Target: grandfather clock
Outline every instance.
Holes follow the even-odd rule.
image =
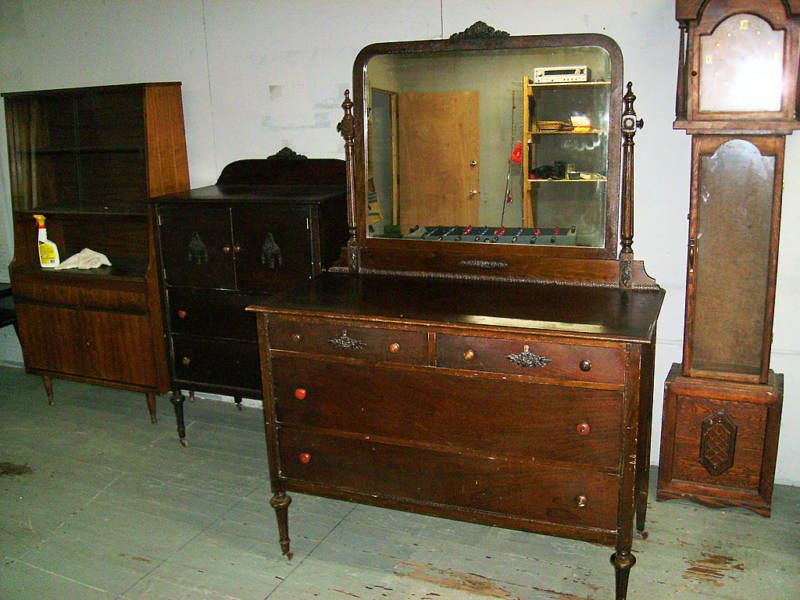
[[[666,380],[657,499],[686,497],[711,506],[741,506],[768,517],[770,513],[783,391],[783,376],[769,369],[779,239],[785,136],[800,127],[798,85],[798,32],[800,28],[800,0],[676,0],[676,14],[681,33],[675,125],[692,136],[692,156],[684,343],[682,364],[674,364]]]

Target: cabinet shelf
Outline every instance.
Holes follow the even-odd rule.
[[[552,130],[554,131],[532,129],[530,132],[530,136],[543,135],[607,135],[607,131],[603,130],[593,129],[589,131],[558,130]],[[531,143],[530,139],[528,143]]]
[[[67,154],[86,154],[109,153],[127,153],[136,154],[144,152],[143,146],[92,146],[90,147],[48,147],[28,149],[21,150],[20,152],[29,155]]]
[[[550,88],[573,87],[605,87],[610,86],[610,81],[593,81],[591,82],[575,82],[553,83],[538,84],[533,82],[529,82],[529,86],[533,88]]]
[[[594,177],[596,178],[584,179],[538,179],[530,178],[527,180],[531,183],[573,183],[571,184],[580,183],[594,183],[607,182],[607,177]]]
[[[71,280],[89,280],[94,279],[131,281],[140,282],[144,281],[148,266],[147,260],[143,258],[123,258],[109,257],[112,266],[103,266],[92,269],[70,269],[64,270],[44,269],[37,265],[28,265],[15,268],[15,272],[20,275],[37,275],[65,283]]]

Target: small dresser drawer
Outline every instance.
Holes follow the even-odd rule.
[[[174,368],[175,378],[182,381],[249,389],[260,398],[262,394],[259,364],[258,344],[203,338],[194,338],[175,335],[172,339],[175,364]]]
[[[172,288],[168,290],[170,329],[174,333],[235,339],[257,342],[255,317],[252,313],[245,312],[245,307],[255,302],[259,297],[215,291]]]
[[[537,458],[584,464],[616,471],[619,467],[622,427],[622,392],[613,390],[594,390],[557,385],[545,385],[485,378],[468,378],[437,373],[430,369],[412,372],[390,366],[350,364],[322,359],[284,355],[272,357],[272,380],[278,421],[285,424],[343,431],[383,438],[410,440],[454,451],[468,449],[486,456],[511,456],[526,459]]]
[[[437,366],[449,368],[506,373],[568,380],[618,384],[624,383],[625,367],[625,351],[620,348],[555,343],[522,338],[497,338],[441,334],[437,336]]]
[[[547,467],[520,460],[483,459],[452,453],[380,443],[374,441],[308,433],[294,429],[282,429],[278,432],[280,451],[280,475],[286,478],[342,490],[351,490],[370,496],[432,503],[573,526],[612,530],[616,529],[619,480],[616,476],[578,469]]]
[[[427,364],[427,334],[423,331],[404,329],[395,329],[365,326],[359,322],[318,319],[295,319],[279,316],[269,315],[269,335],[271,348],[317,354],[321,354],[409,364]]]

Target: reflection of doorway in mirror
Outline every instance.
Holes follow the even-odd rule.
[[[372,233],[376,235],[390,234],[391,226],[397,226],[397,93],[377,88],[371,88],[371,105],[369,110],[368,143],[369,150],[368,157],[368,224]]]
[[[398,172],[399,226],[404,235],[414,226],[459,225],[479,224],[480,180],[480,138],[479,131],[480,101],[478,91],[447,91],[443,92],[398,93]]]

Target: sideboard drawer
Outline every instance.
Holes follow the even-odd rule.
[[[498,338],[442,334],[437,336],[437,366],[480,371],[487,371],[601,383],[623,384],[625,371],[625,353],[622,348],[543,342],[535,339],[515,338]]]
[[[258,346],[252,343],[175,335],[172,339],[174,360],[175,379],[192,382],[200,381],[212,385],[225,386],[252,390],[260,398],[262,393],[260,376]]]
[[[280,429],[278,433],[280,452],[280,473],[282,477],[343,490],[355,491],[367,495],[445,505],[567,525],[612,530],[616,528],[619,480],[617,476],[578,469],[547,467],[520,460],[482,459],[456,454],[348,438],[308,433],[293,429]]]
[[[488,456],[539,458],[591,465],[613,470],[618,469],[622,430],[622,392],[586,389],[440,374],[429,369],[412,372],[392,367],[341,363],[328,360],[283,355],[272,357],[273,388],[278,422],[285,424],[343,431],[384,438],[410,440],[456,451],[467,449]]]
[[[256,342],[256,327],[254,315],[245,311],[245,307],[257,300],[258,297],[219,291],[173,288],[168,290],[170,330],[175,333],[237,339]]]
[[[423,331],[408,329],[396,329],[373,327],[368,327],[359,322],[316,319],[294,319],[271,315],[269,319],[269,336],[272,349],[287,350],[318,354],[323,354],[409,364],[427,364],[427,334]]]

